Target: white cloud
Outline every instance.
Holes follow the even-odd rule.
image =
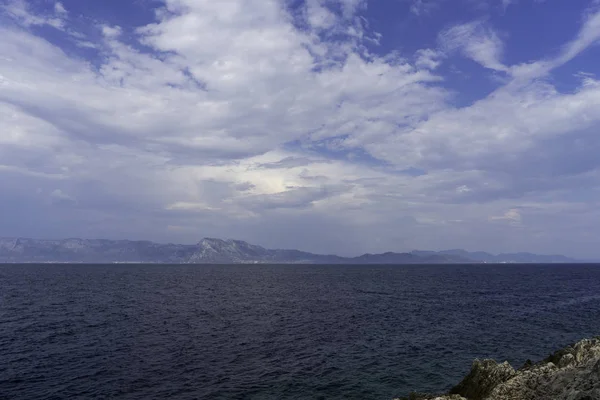
[[[67,15],[68,13],[64,6],[61,2],[56,2],[54,6],[55,12],[56,14],[61,15]]]
[[[218,211],[220,208],[215,208],[202,203],[177,202],[166,206],[167,210],[173,210],[196,211]]]
[[[342,6],[343,14],[344,18],[351,18],[355,16],[358,12],[367,7],[367,0],[335,0]]]
[[[416,52],[416,66],[422,68],[433,70],[437,68],[441,63],[444,56],[443,54],[435,50],[429,49],[423,49]]]
[[[491,246],[494,239],[504,238],[511,226],[491,222],[520,221],[523,203],[547,205],[573,188],[598,181],[595,151],[600,145],[591,132],[599,125],[600,87],[592,75],[571,93],[561,93],[550,83],[535,79],[550,66],[564,63],[592,45],[596,37],[596,16],[589,15],[579,35],[555,58],[521,66],[505,66],[501,37],[483,22],[460,25],[443,32],[440,39],[446,52],[426,48],[414,54],[393,53],[384,57],[369,53],[365,44],[370,35],[358,17],[366,5],[363,1],[312,2],[296,17],[275,0],[229,1],[167,0],[156,21],[137,30],[139,40],[154,51],[146,53],[124,39],[120,28],[110,24],[99,27],[100,42],[78,35],[81,45],[102,50],[96,65],[68,55],[59,48],[25,30],[0,27],[0,117],[10,128],[0,136],[0,174],[16,210],[31,203],[50,228],[61,216],[67,220],[53,234],[96,236],[126,235],[150,239],[195,241],[199,235],[237,237],[283,248],[285,231],[292,223],[308,250],[362,251],[397,250],[395,243],[404,243],[405,248],[458,247],[471,242],[473,248]],[[452,94],[442,83],[440,63],[451,52],[459,52],[489,69],[507,73],[507,81],[491,94],[466,107],[452,106]],[[34,15],[24,2],[14,2],[11,15],[24,26],[49,24],[47,17]],[[77,207],[56,207],[55,214],[43,213],[47,204],[27,196],[37,187],[57,200],[71,199]],[[534,218],[543,211],[527,211],[528,225],[505,246],[523,246],[525,235],[545,225]],[[293,18],[304,18],[310,22],[310,29],[296,29]],[[581,164],[562,162],[562,158],[574,155]],[[336,33],[337,42],[326,41],[327,32]],[[576,217],[577,225],[586,226],[584,218]]]
[[[494,216],[490,217],[491,222],[492,221],[505,221],[511,223],[509,224],[517,225],[521,224],[522,220],[521,213],[516,209],[511,209],[507,211],[501,216]]]
[[[2,10],[11,17],[17,20],[26,27],[33,26],[48,25],[61,30],[64,28],[64,21],[63,17],[65,16],[64,7],[59,6],[60,3],[56,3],[54,15],[41,15],[32,12],[28,3],[24,0],[8,0],[6,4],[0,6],[0,10]]]
[[[518,0],[501,0],[502,4],[503,11],[504,10],[506,10],[510,5],[518,3]]]
[[[336,15],[325,6],[321,2],[320,0],[308,0],[306,6],[307,18],[309,23],[313,28],[320,29],[328,29],[332,27],[336,24],[338,19]]]
[[[468,57],[472,59],[486,68],[499,71],[507,71],[507,68],[501,61],[504,45],[496,32],[482,21],[476,21],[466,24],[453,26],[440,34],[439,40],[442,47],[448,52],[457,51],[461,51]]]
[[[439,3],[443,0],[411,0],[410,11],[411,13],[417,16],[422,16],[428,14],[433,10],[439,6]]]
[[[121,27],[117,26],[113,26],[103,25],[102,28],[102,32],[104,36],[110,39],[114,39],[121,35],[122,31]]]
[[[511,75],[518,79],[527,80],[533,79],[545,76],[553,70],[567,63],[594,44],[597,44],[600,39],[600,11],[596,10],[591,10],[586,13],[582,27],[575,38],[564,45],[558,55],[552,58],[545,59],[513,66],[510,69]]]
[[[76,45],[79,47],[84,48],[94,49],[98,49],[99,47],[98,45],[89,41],[82,40],[84,41],[76,41]]]
[[[73,197],[67,194],[60,189],[56,189],[50,193],[50,197],[52,202],[56,204],[73,204],[77,203],[77,200]]]
[[[600,38],[600,12],[596,11],[587,14],[582,28],[576,38],[566,45],[562,53],[556,62],[557,65],[561,65],[569,61],[588,47],[598,42]]]

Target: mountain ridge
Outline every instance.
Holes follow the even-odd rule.
[[[433,253],[438,254],[454,255],[471,259],[475,261],[486,263],[554,263],[559,262],[563,263],[576,262],[580,262],[580,261],[561,255],[542,255],[526,252],[493,254],[481,251],[471,252],[461,249],[452,249],[437,252],[427,251],[413,251],[412,253],[419,255],[424,255]]]
[[[559,255],[538,255],[530,253],[492,254],[484,252],[470,252],[460,249],[438,251],[387,252],[376,254],[366,253],[356,257],[318,254],[292,249],[269,249],[240,240],[211,238],[205,238],[194,244],[163,244],[147,241],[69,238],[65,239],[37,239],[21,238],[0,238],[0,263],[45,263],[49,262],[66,263],[154,263],[177,264],[245,264],[249,263],[276,264],[444,264],[475,263],[574,263],[580,261]]]

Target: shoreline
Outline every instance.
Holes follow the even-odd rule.
[[[515,369],[507,362],[500,363],[489,359],[481,360],[477,359],[473,362],[470,373],[447,393],[438,395],[417,393],[411,393],[406,397],[401,397],[394,400],[563,400],[600,400],[600,336],[589,339],[585,339],[557,351],[542,361],[535,363],[529,360],[520,368]]]

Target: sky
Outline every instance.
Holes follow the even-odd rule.
[[[235,238],[272,248],[289,248],[344,255],[390,251],[461,249],[500,252],[526,251],[600,258],[600,1],[584,0],[61,0],[0,0],[0,236],[46,238],[80,237],[194,243],[205,237]]]

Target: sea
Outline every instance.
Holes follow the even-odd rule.
[[[491,358],[520,366],[528,359],[539,360],[558,349],[586,337],[600,335],[600,265],[403,265],[399,266],[203,265],[43,265],[0,265],[0,399],[20,400],[49,399],[390,399],[413,392],[444,392],[463,378],[475,358]]]

